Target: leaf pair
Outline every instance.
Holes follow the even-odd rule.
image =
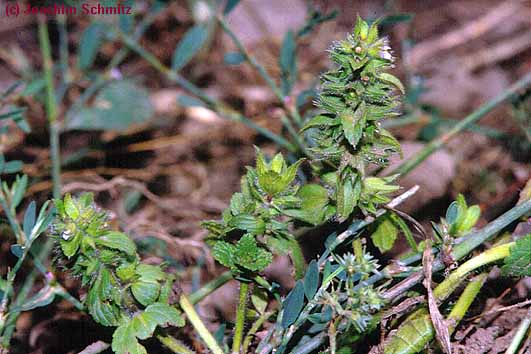
[[[242,271],[247,271],[256,272],[261,271],[267,267],[272,261],[272,254],[258,245],[254,236],[250,234],[246,234],[234,245],[224,241],[219,241],[215,243],[212,252],[215,259],[226,267],[228,267],[237,272]]]

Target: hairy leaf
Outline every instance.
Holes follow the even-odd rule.
[[[123,252],[131,256],[136,253],[136,246],[132,240],[128,236],[123,233],[116,231],[109,231],[99,238],[95,239],[95,243],[109,248],[118,250]]]
[[[515,245],[510,248],[510,255],[504,259],[504,266],[502,267],[502,271],[505,275],[518,277],[531,276],[531,233],[521,238],[516,241]]]

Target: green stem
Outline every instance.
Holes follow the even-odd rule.
[[[447,318],[450,322],[449,323],[449,333],[451,334],[465,315],[474,300],[485,282],[487,278],[488,274],[486,273],[482,273],[474,278],[466,287],[454,306],[451,311]]]
[[[230,28],[222,16],[218,16],[217,19],[219,24],[231,39],[239,51],[250,64],[259,74],[265,81],[277,98],[286,112],[299,127],[302,125],[302,120],[299,113],[294,109],[291,108],[287,105],[286,100],[281,90],[271,76],[267,72],[263,66],[257,61],[255,57],[251,55],[243,44],[236,35]]]
[[[434,289],[434,295],[438,301],[442,301],[448,297],[460,284],[470,272],[480,267],[503,259],[510,255],[510,247],[514,246],[514,241],[510,243],[504,244],[487,250],[477,256],[472,258],[458,267],[455,271]]]
[[[239,297],[239,301],[237,309],[236,317],[236,321],[234,334],[232,346],[232,354],[239,354],[242,342],[247,307],[247,303],[249,290],[249,283],[245,282],[240,282]]]
[[[40,16],[38,18],[38,27],[40,48],[43,61],[44,76],[46,84],[46,105],[47,117],[49,125],[50,135],[50,151],[52,163],[53,197],[56,198],[60,198],[61,192],[60,160],[59,145],[59,128],[57,122],[57,106],[53,78],[53,66],[48,29],[46,21],[46,17]]]
[[[226,119],[233,121],[240,122],[255,130],[272,141],[292,152],[296,152],[297,148],[291,143],[280,136],[257,124],[248,118],[233,110],[221,102],[208,95],[198,87],[163,64],[152,54],[148,52],[138,44],[138,42],[129,36],[123,33],[119,33],[125,45],[135,52],[150,64],[170,81],[174,82],[206,103],[209,108]]]
[[[505,353],[506,354],[516,354],[517,351],[519,346],[523,339],[531,324],[531,309],[529,309],[526,316],[521,322],[516,332],[516,333],[511,342]]]
[[[429,143],[426,147],[410,159],[405,161],[390,173],[389,175],[399,174],[403,176],[409,173],[417,166],[429,157],[433,153],[444,146],[451,139],[474,122],[480,119],[495,108],[495,107],[509,98],[518,91],[527,87],[531,82],[531,71],[499,95],[460,121],[450,130]]]
[[[226,283],[230,280],[233,279],[231,271],[226,271],[216,278],[209,282],[204,285],[196,291],[189,295],[188,300],[194,305],[201,301],[203,299],[217,289]]]
[[[159,342],[163,344],[163,345],[174,353],[179,354],[196,354],[196,353],[174,337],[167,335],[157,335],[156,337]]]
[[[244,339],[242,349],[242,353],[248,353],[248,349],[251,343],[251,341],[256,332],[257,332],[264,323],[267,320],[272,316],[274,312],[270,311],[272,312],[265,312],[259,316],[259,317],[253,324],[246,335]]]
[[[208,349],[214,354],[223,354],[223,350],[222,350],[213,336],[208,330],[203,322],[186,296],[184,294],[181,295],[179,303],[181,308],[196,331],[198,335],[202,338]]]

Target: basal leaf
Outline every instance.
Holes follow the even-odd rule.
[[[282,304],[283,312],[281,326],[286,329],[297,320],[302,309],[304,304],[304,286],[302,280],[299,280],[296,285],[288,295]]]
[[[174,52],[172,60],[172,70],[178,71],[184,67],[197,53],[201,48],[206,41],[208,37],[208,31],[207,26],[200,24],[194,26],[189,30],[185,34],[181,40],[178,44]]]

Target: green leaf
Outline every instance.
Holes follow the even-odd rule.
[[[261,219],[248,214],[240,214],[232,217],[229,223],[230,226],[243,230],[253,234],[261,234],[265,232],[265,222]]]
[[[480,207],[477,205],[473,205],[467,209],[465,218],[464,219],[461,223],[458,228],[458,233],[463,234],[471,230],[475,225],[480,217],[481,211]]]
[[[79,70],[85,70],[89,69],[92,65],[97,54],[99,49],[103,43],[105,36],[106,31],[108,30],[107,25],[99,22],[92,22],[84,31],[79,42],[78,49],[78,55],[77,66]]]
[[[366,122],[366,107],[365,102],[362,101],[354,113],[350,111],[344,111],[340,116],[345,136],[351,145],[355,148],[361,139]]]
[[[153,115],[153,107],[149,98],[148,92],[143,88],[138,86],[130,80],[120,80],[112,82],[101,90],[97,95],[92,106],[83,108],[77,112],[69,113],[67,117],[66,128],[70,130],[78,129],[81,130],[108,130],[123,131],[133,124],[146,122]]]
[[[123,252],[131,256],[136,255],[136,246],[132,240],[125,234],[121,232],[113,231],[107,231],[104,235],[100,237],[95,239],[95,243],[109,248],[118,250]]]
[[[157,282],[138,280],[132,284],[131,289],[134,296],[136,300],[144,306],[147,306],[155,302],[159,296],[161,285]]]
[[[306,298],[310,301],[315,294],[319,286],[319,268],[317,262],[313,259],[308,266],[303,282],[304,282],[304,291]]]
[[[328,191],[323,187],[316,184],[307,184],[301,187],[297,193],[297,197],[301,198],[301,204],[300,209],[294,209],[286,210],[286,214],[314,225],[317,225],[323,222],[324,216],[326,212],[326,207],[329,202]]]
[[[308,129],[316,127],[329,126],[335,126],[340,124],[340,121],[334,118],[324,115],[317,115],[305,124],[301,131],[302,132]]]
[[[106,300],[102,300],[99,296],[100,287],[93,286],[89,291],[87,298],[87,306],[90,314],[96,322],[104,326],[117,326],[118,324],[119,312],[118,308],[112,305]]]
[[[286,187],[282,180],[282,176],[274,171],[267,171],[258,175],[258,181],[263,190],[270,195],[274,195],[283,191]]]
[[[166,277],[166,273],[164,273],[160,267],[160,266],[151,265],[142,263],[137,266],[136,271],[138,275],[139,275],[141,280],[150,281],[161,281],[165,279]]]
[[[17,176],[14,185],[13,183],[12,194],[11,205],[14,209],[15,208],[19,205],[23,198],[27,188],[28,183],[28,179],[27,175],[23,175],[22,177]]]
[[[281,77],[282,91],[285,96],[289,94],[292,88],[293,83],[296,78],[296,44],[294,34],[290,29],[286,34],[283,40],[280,55],[279,61],[279,65],[281,70]]]
[[[18,172],[21,170],[22,170],[23,164],[23,162],[19,160],[14,160],[6,163],[4,165],[1,172],[3,174],[10,174]]]
[[[169,305],[161,303],[153,303],[147,307],[143,312],[133,318],[130,325],[135,336],[140,339],[146,339],[152,336],[154,331],[157,326],[165,327],[171,325],[181,327],[185,325],[184,320],[176,309]]]
[[[79,211],[76,204],[74,200],[70,194],[66,194],[64,198],[64,208],[65,212],[69,218],[70,217],[73,220],[77,220],[79,216]]]
[[[266,250],[259,247],[257,244],[254,236],[250,234],[246,234],[239,240],[236,246],[236,250],[234,257],[239,265],[243,267],[252,271],[260,271],[266,268],[272,261],[272,254]]]
[[[453,201],[449,206],[446,212],[446,214],[445,218],[449,225],[454,224],[458,217],[458,206],[456,201]]]
[[[231,268],[235,266],[233,258],[233,253],[234,255],[236,251],[236,247],[226,242],[222,241],[217,241],[212,250],[212,254],[215,259],[220,263],[225,266]]]
[[[297,320],[302,309],[304,304],[304,287],[303,283],[300,279],[294,288],[287,296],[282,305],[283,311],[281,326],[286,329]]]
[[[18,258],[21,258],[24,252],[24,247],[18,244],[13,244],[15,245],[11,245],[10,248],[11,253]]]
[[[200,24],[194,26],[189,30],[185,34],[181,40],[178,44],[174,52],[172,60],[172,70],[177,71],[181,70],[197,53],[205,43],[208,37],[208,31],[207,26]]]
[[[379,79],[383,81],[391,84],[398,88],[402,94],[405,94],[405,89],[403,85],[399,79],[393,75],[388,73],[380,73],[378,77]]]
[[[129,322],[118,327],[113,334],[112,345],[112,349],[115,354],[147,354],[146,350],[143,346],[139,344],[134,334],[134,330],[132,329],[131,322]]]
[[[56,292],[54,288],[49,285],[47,285],[30,298],[24,301],[24,302],[20,307],[16,306],[11,309],[13,311],[29,311],[37,308],[46,306],[52,303],[54,300]]]
[[[358,181],[352,183],[352,178],[348,177],[343,183],[339,182],[339,187],[337,190],[337,213],[341,220],[346,220],[352,213],[359,199],[359,185]]]
[[[81,243],[82,237],[79,233],[76,233],[73,237],[68,240],[60,239],[60,244],[62,251],[66,257],[70,258],[71,257],[75,255]]]
[[[371,236],[372,241],[379,249],[383,253],[389,251],[393,246],[398,234],[398,229],[389,216],[384,216],[379,219],[375,232]]]
[[[257,311],[259,314],[263,314],[265,311],[269,302],[267,290],[256,287],[253,291],[251,297],[251,301],[254,307]]]
[[[227,0],[227,2],[223,11],[223,15],[227,15],[239,4],[240,0]]]
[[[516,241],[515,245],[510,248],[510,255],[504,259],[504,265],[502,268],[502,273],[507,276],[520,277],[531,276],[531,233],[521,238]]]
[[[224,55],[224,63],[228,65],[238,65],[245,61],[245,56],[239,52],[229,52]]]
[[[23,231],[25,235],[29,240],[31,237],[32,230],[35,224],[36,218],[36,205],[35,201],[32,201],[26,210],[24,215],[23,226]]]
[[[288,187],[294,180],[296,176],[299,167],[305,159],[299,159],[299,160],[294,163],[294,164],[290,165],[282,175],[282,176],[281,180],[284,186],[282,189],[284,189]]]

